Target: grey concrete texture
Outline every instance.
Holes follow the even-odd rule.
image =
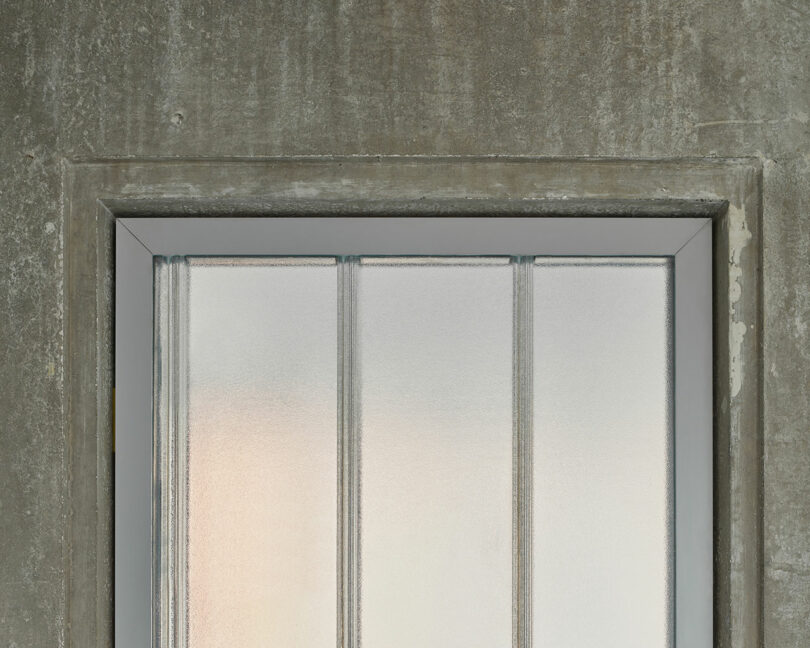
[[[694,156],[757,156],[764,164],[764,438],[765,646],[775,648],[810,644],[810,198],[810,7],[802,0],[543,1],[306,1],[233,3],[201,1],[4,0],[0,12],[0,358],[0,647],[63,646],[66,634],[65,533],[68,508],[67,441],[63,427],[63,225],[61,209],[61,159],[122,156],[219,156],[357,154],[409,154],[661,157]]]

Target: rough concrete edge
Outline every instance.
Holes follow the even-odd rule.
[[[764,346],[763,256],[764,252],[763,239],[764,221],[763,206],[763,176],[764,170],[762,160],[756,159],[741,169],[740,190],[742,194],[745,216],[751,236],[744,235],[746,242],[731,241],[731,264],[737,258],[738,265],[743,268],[742,281],[746,282],[742,289],[748,300],[741,317],[748,320],[750,341],[743,351],[750,368],[748,372],[749,387],[747,393],[740,395],[740,407],[752,412],[749,425],[750,442],[749,455],[740,458],[741,464],[735,473],[739,476],[745,476],[745,467],[751,462],[753,469],[749,485],[754,501],[753,510],[749,512],[751,528],[745,530],[744,537],[752,536],[748,555],[754,563],[750,570],[749,580],[756,583],[756,589],[746,588],[751,597],[751,615],[757,619],[757,627],[744,627],[751,635],[745,641],[760,647],[764,646],[764,461]],[[747,249],[748,259],[744,260]]]
[[[473,163],[510,162],[550,164],[574,163],[579,164],[603,163],[640,164],[683,164],[710,167],[728,167],[738,165],[747,167],[761,163],[761,158],[754,156],[718,157],[684,156],[658,157],[582,156],[504,155],[483,153],[458,155],[379,154],[323,155],[257,156],[79,156],[64,159],[65,163],[75,167],[82,166],[105,166],[124,163],[203,165],[212,164],[246,163],[260,165],[276,162],[284,163],[311,162],[318,163],[355,162],[385,163],[429,162]]]
[[[96,502],[98,521],[96,533],[98,594],[96,609],[96,642],[108,636],[113,644],[114,526],[114,464],[115,434],[114,417],[115,399],[114,356],[101,353],[102,349],[114,349],[114,276],[115,254],[114,240],[115,222],[114,214],[97,200],[97,285],[102,287],[96,298],[98,352],[97,369],[98,382],[97,405],[98,410],[96,467],[106,487],[97,488]],[[106,434],[106,430],[111,430],[111,435]]]
[[[63,429],[61,430],[64,439],[63,472],[66,482],[65,488],[68,511],[65,516],[65,528],[63,533],[62,566],[64,576],[63,597],[63,624],[61,646],[70,646],[71,610],[71,576],[73,572],[70,549],[72,545],[72,515],[73,505],[71,496],[72,464],[73,443],[72,438],[70,393],[68,387],[70,372],[69,364],[72,348],[68,333],[70,312],[69,307],[70,298],[69,287],[71,280],[68,253],[70,246],[69,230],[70,204],[68,197],[72,195],[73,182],[72,163],[63,158],[60,162],[60,193],[61,227],[60,235],[62,267],[60,304],[62,311],[61,333],[62,343],[62,368],[63,394],[61,417]]]
[[[99,307],[110,294],[110,279],[101,269],[109,260],[102,241],[113,219],[112,214],[92,197],[92,183],[72,164],[64,161],[62,173],[64,262],[63,318],[65,390],[63,421],[66,444],[65,456],[69,509],[66,519],[64,556],[65,572],[65,641],[67,646],[112,646],[112,629],[108,611],[112,609],[112,566],[111,541],[103,537],[111,533],[111,507],[112,477],[110,471],[111,457],[104,456],[112,440],[109,433],[112,402],[110,365],[101,350],[110,347],[111,315]]]
[[[708,169],[723,172],[716,178],[712,177],[712,189],[708,194],[697,191],[694,198],[730,198],[731,204],[745,208],[745,218],[752,223],[757,235],[754,241],[758,256],[755,275],[751,276],[750,263],[739,262],[745,266],[743,278],[748,278],[747,285],[753,281],[754,295],[743,287],[744,293],[752,299],[757,311],[756,350],[753,358],[748,360],[756,366],[761,365],[761,219],[762,203],[761,162],[755,158],[696,158],[644,159],[595,158],[540,158],[529,156],[506,157],[502,156],[446,156],[439,158],[428,156],[351,156],[347,157],[312,156],[293,158],[208,158],[191,160],[184,158],[122,158],[65,160],[63,167],[63,230],[69,234],[72,221],[79,210],[75,208],[74,201],[81,193],[77,186],[93,193],[92,197],[85,197],[84,207],[92,211],[91,201],[95,203],[102,197],[113,199],[121,193],[121,183],[128,167],[155,165],[168,172],[173,168],[200,167],[248,163],[251,167],[265,164],[312,163],[322,167],[343,162],[365,162],[387,164],[443,162],[452,164],[465,163],[529,163],[549,167],[555,164],[572,164],[583,168],[597,164],[603,164],[619,173],[643,167],[660,168],[685,173]],[[756,583],[744,582],[740,588],[731,588],[727,611],[732,614],[737,597],[757,600],[758,612],[753,616],[738,617],[738,623],[732,623],[727,637],[716,636],[717,646],[743,646],[747,648],[761,645],[763,609],[762,600],[762,519],[761,501],[762,439],[761,376],[757,376],[754,387],[756,394],[758,453],[758,468],[756,477],[758,496],[757,511],[753,525],[757,537],[753,542],[759,576]],[[68,546],[65,551],[67,588],[66,615],[68,645],[90,645],[86,642],[72,641],[81,634],[88,635],[73,627],[73,608],[80,607],[83,602],[72,586],[74,580],[71,543],[74,536],[70,531],[79,525],[77,519],[82,515],[71,497],[68,530]],[[94,573],[95,580],[94,621],[95,628],[103,621],[104,609],[99,592],[110,589],[111,581],[109,574],[104,575],[104,566],[99,563]],[[80,237],[67,235],[64,239],[66,289],[64,293],[65,307],[65,332],[69,334],[70,322],[69,306],[73,295],[70,283],[73,279],[69,267],[73,242]],[[73,454],[76,441],[70,430],[72,400],[65,413],[65,433],[70,447],[66,448],[70,486],[72,490]],[[95,267],[95,272],[84,276],[85,281],[92,276],[94,295],[100,305],[109,289],[100,283],[100,267]],[[93,332],[96,343],[94,365],[97,372],[101,369],[98,351],[104,345],[97,322]],[[110,623],[110,634],[99,632],[93,634],[93,642],[98,646],[111,646],[112,634]],[[92,522],[98,526],[98,506],[103,495],[105,484],[97,484]],[[70,368],[73,364],[69,357],[71,352],[67,336],[65,342],[66,381],[71,381]],[[98,232],[85,230],[97,244],[94,250],[98,263]],[[750,532],[746,537],[746,529],[742,529],[743,542],[746,548],[751,549]],[[103,435],[102,425],[97,420],[96,439]],[[102,399],[95,402],[96,407],[101,407],[103,397],[96,386],[96,396]],[[196,198],[185,195],[180,201],[193,204]],[[80,223],[89,230],[93,229],[86,218]],[[113,216],[104,205],[96,204],[99,208]],[[730,535],[734,535],[736,526],[732,520]],[[756,196],[753,201],[746,199],[752,192]],[[131,195],[122,196],[130,205]],[[586,196],[582,203],[594,201]],[[67,392],[72,395],[70,385],[66,385]],[[95,526],[99,535],[103,530]],[[106,487],[111,492],[112,483]],[[96,545],[101,540],[98,534]],[[89,331],[81,331],[85,336]],[[103,476],[96,474],[97,480]],[[735,553],[732,545],[730,553]],[[715,601],[716,609],[720,602]],[[97,316],[104,317],[100,311]]]
[[[191,217],[260,217],[264,216],[289,217],[312,215],[341,217],[352,216],[383,216],[400,217],[416,215],[454,216],[461,217],[488,216],[565,217],[586,214],[590,217],[681,217],[685,216],[710,218],[727,207],[727,201],[704,198],[692,199],[555,199],[468,199],[373,200],[365,201],[349,200],[261,198],[249,199],[228,198],[218,199],[196,199],[191,205],[187,199],[103,199],[103,204],[118,217]]]
[[[765,317],[764,290],[764,174],[765,170],[763,160],[757,158],[751,169],[749,208],[754,227],[753,233],[756,244],[754,251],[756,268],[754,272],[755,288],[755,351],[752,358],[755,362],[757,415],[757,449],[758,471],[757,500],[758,545],[757,549],[759,589],[758,594],[758,614],[759,618],[758,641],[760,647],[765,647],[765,523],[765,419],[764,392],[765,384],[764,333]]]
[[[716,575],[715,632],[718,648],[758,647],[763,645],[764,617],[763,582],[763,504],[762,317],[762,163],[754,158],[733,170],[728,179],[729,208],[715,222],[715,435],[715,511]]]

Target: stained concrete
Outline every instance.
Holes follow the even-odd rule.
[[[802,0],[627,1],[379,2],[107,2],[87,0],[7,0],[0,5],[0,259],[0,546],[0,646],[62,646],[65,640],[65,531],[68,502],[63,408],[61,159],[100,156],[236,156],[310,154],[481,154],[648,157],[697,156],[757,156],[764,163],[764,439],[765,645],[770,648],[806,645],[810,638],[810,172],[810,9]]]

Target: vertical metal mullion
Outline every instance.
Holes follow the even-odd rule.
[[[155,263],[154,277],[155,293],[154,365],[153,378],[154,393],[153,516],[153,648],[185,648],[187,640],[186,552],[187,544],[187,375],[188,371],[187,354],[187,270],[185,258],[159,259]]]
[[[173,394],[171,374],[172,363],[171,358],[172,339],[171,314],[171,266],[164,257],[156,257],[154,263],[154,292],[153,303],[154,321],[153,344],[154,353],[153,362],[153,418],[152,507],[152,648],[162,648],[171,634],[171,601],[173,596],[169,575],[172,559],[172,546],[169,525],[170,515],[172,452],[170,440],[171,424],[171,403]]]
[[[513,262],[513,598],[513,647],[518,648],[531,648],[532,642],[532,452],[532,410],[533,392],[532,381],[533,363],[532,278],[534,257],[514,257]]]
[[[187,261],[185,257],[175,257],[172,261],[174,272],[173,280],[174,298],[174,371],[174,432],[172,436],[174,444],[174,516],[173,525],[175,536],[175,568],[173,573],[175,596],[173,608],[175,616],[174,648],[187,648],[188,606],[187,586],[188,580],[187,559],[188,539],[187,535],[188,507],[188,377],[189,370],[188,355],[188,302],[189,294]]]
[[[359,433],[357,416],[358,396],[356,352],[356,322],[357,302],[356,295],[358,259],[354,257],[341,257],[338,261],[338,416],[338,452],[340,464],[338,468],[339,516],[338,585],[338,648],[357,648],[359,644],[359,626],[360,504],[359,480],[360,468]]]

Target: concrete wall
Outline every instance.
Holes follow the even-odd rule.
[[[768,648],[806,645],[810,639],[810,175],[810,6],[803,0],[536,1],[290,2],[103,2],[99,0],[7,0],[0,5],[0,358],[0,646],[62,646],[65,639],[65,549],[67,444],[62,426],[63,408],[61,159],[92,156],[233,156],[315,154],[503,154],[647,157],[700,156],[759,156],[764,162],[765,643]]]

